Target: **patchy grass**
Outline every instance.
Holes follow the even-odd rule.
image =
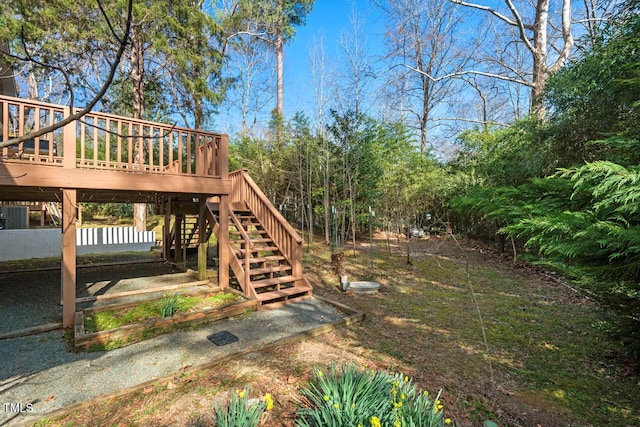
[[[390,256],[386,240],[378,239],[373,261],[368,258],[368,243],[361,246],[361,253],[345,252],[345,268],[350,280],[373,280],[381,283],[381,292],[375,295],[358,295],[340,292],[338,278],[332,273],[329,247],[314,243],[304,259],[305,270],[315,287],[315,292],[366,312],[365,322],[305,341],[245,355],[209,370],[184,374],[164,383],[105,402],[53,421],[50,425],[178,425],[214,425],[211,416],[213,402],[224,400],[229,390],[248,387],[257,395],[272,394],[277,402],[265,426],[293,426],[300,390],[312,375],[315,367],[352,361],[363,367],[402,372],[412,377],[415,384],[434,393],[441,389],[445,413],[458,427],[481,425],[488,420],[511,426],[561,426],[640,425],[640,394],[639,379],[630,362],[622,357],[615,344],[598,328],[599,312],[593,303],[560,284],[546,278],[533,269],[507,262],[500,256],[466,246],[464,252],[452,242],[435,239],[414,242],[412,264],[407,266],[405,250],[393,239]],[[474,293],[483,322],[477,315]],[[483,326],[486,333],[487,353],[482,332]]]
[[[85,332],[90,333],[114,329],[127,325],[139,323],[154,319],[161,319],[161,314],[162,300],[155,300],[153,301],[143,302],[136,306],[130,308],[99,311],[84,317]],[[216,307],[229,304],[242,299],[241,297],[232,293],[219,293],[209,296],[178,296],[174,313],[185,313],[190,311]]]

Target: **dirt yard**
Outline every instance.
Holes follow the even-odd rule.
[[[346,248],[344,266],[350,280],[372,280],[381,283],[381,292],[375,295],[357,295],[339,290],[337,278],[333,271],[329,247],[315,242],[305,254],[305,272],[314,285],[314,292],[363,311],[366,315],[365,322],[296,344],[249,354],[220,368],[177,375],[172,381],[143,389],[55,420],[47,420],[41,425],[146,426],[212,426],[213,402],[225,399],[230,391],[248,386],[252,396],[273,395],[276,404],[264,426],[293,426],[299,391],[315,368],[352,361],[369,369],[391,370],[409,375],[420,388],[436,393],[441,389],[446,416],[454,420],[454,426],[480,426],[488,419],[502,426],[640,426],[640,382],[629,361],[621,355],[599,328],[596,306],[553,276],[513,261],[477,244],[435,238],[412,241],[408,266],[406,244],[380,235],[371,249],[368,242],[360,244],[356,252]]]

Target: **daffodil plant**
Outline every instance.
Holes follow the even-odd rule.
[[[325,371],[317,369],[308,386],[301,390],[305,402],[299,410],[296,422],[299,427],[340,427],[344,426],[377,427],[440,427],[451,423],[450,419],[444,417],[444,407],[440,400],[440,392],[431,400],[428,392],[419,390],[412,384],[410,378],[401,374],[359,369],[352,363],[338,368],[333,364]]]

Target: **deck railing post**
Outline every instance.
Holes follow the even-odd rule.
[[[291,249],[291,253],[292,275],[295,277],[302,277],[302,244],[294,241],[292,238],[291,244],[293,245]]]
[[[221,135],[218,147],[217,154],[213,160],[216,164],[215,167],[217,172],[221,179],[228,179],[229,172],[228,169],[228,135]]]
[[[63,133],[63,167],[68,168],[76,168],[76,130],[77,122],[73,121],[64,126]],[[72,114],[71,107],[64,107],[64,115],[67,117]]]

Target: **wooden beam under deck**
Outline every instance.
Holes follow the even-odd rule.
[[[231,183],[229,179],[207,176],[164,175],[142,173],[74,168],[66,168],[51,166],[20,163],[0,162],[0,187],[22,187],[55,189],[66,188],[75,188],[81,193],[109,192],[114,193],[125,192],[130,194],[141,193],[226,195],[231,193]]]

